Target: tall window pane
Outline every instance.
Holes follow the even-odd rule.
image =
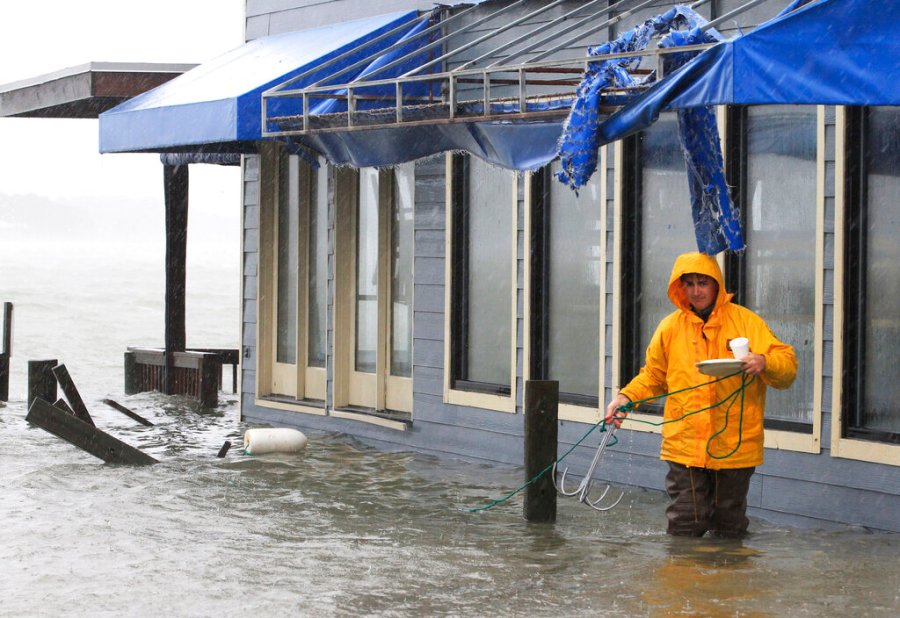
[[[356,371],[374,373],[376,368],[377,328],[378,246],[378,201],[379,193],[378,184],[379,172],[373,168],[362,168],[359,173],[359,190],[357,230],[356,327],[355,358]]]
[[[326,367],[327,291],[328,243],[327,182],[326,169],[324,163],[316,170],[312,170],[309,217],[308,312],[308,367]]]
[[[279,161],[278,209],[277,218],[278,235],[277,250],[276,359],[278,363],[292,364],[296,363],[298,270],[299,264],[299,170],[297,157],[282,155]]]
[[[465,331],[465,371],[459,377],[465,380],[510,387],[512,331],[511,327],[513,282],[512,277],[512,183],[510,175],[474,157],[468,157],[469,170],[466,191],[468,197],[466,247],[467,254],[465,287],[466,319],[461,326]]]
[[[787,390],[768,389],[766,417],[811,423],[813,417],[816,214],[816,108],[811,106],[762,106],[747,108],[747,167],[744,191],[746,226],[745,280],[742,304],[765,317],[769,326],[778,338],[794,346],[799,364],[797,381]]]
[[[547,311],[547,379],[558,380],[560,392],[592,397],[598,396],[599,350],[597,346],[599,339],[600,243],[600,196],[598,175],[596,174],[577,194],[555,179],[549,179],[549,202],[544,205],[549,209],[545,217],[547,246],[547,269],[550,281],[545,283]]]
[[[865,213],[864,299],[865,315],[863,321],[865,349],[864,373],[862,377],[864,402],[860,417],[860,426],[865,429],[900,434],[900,351],[900,309],[900,242],[900,217],[897,212],[900,201],[900,108],[871,108],[868,113],[864,142],[867,146],[864,153]]]
[[[414,164],[407,164],[396,167],[394,175],[393,208],[391,223],[391,301],[392,305],[391,320],[391,375],[403,377],[412,377],[412,325],[414,222]]]
[[[633,292],[640,294],[639,347],[641,355],[645,351],[660,320],[675,309],[667,295],[669,279],[675,259],[679,254],[697,249],[691,213],[691,206],[685,161],[679,141],[677,117],[674,113],[662,114],[659,121],[640,134],[640,216],[640,289]]]

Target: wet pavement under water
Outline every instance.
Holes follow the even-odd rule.
[[[25,421],[25,402],[15,400],[0,409],[0,493],[1,615],[82,616],[220,616],[230,614],[326,616],[895,616],[900,614],[900,536],[853,529],[832,531],[785,528],[754,519],[750,538],[740,541],[676,539],[664,535],[663,495],[629,488],[622,504],[601,514],[573,501],[560,498],[556,524],[534,524],[523,521],[521,495],[477,514],[464,511],[505,495],[522,483],[522,470],[411,454],[381,452],[341,435],[313,434],[304,453],[250,457],[239,448],[243,431],[234,396],[227,396],[216,412],[200,414],[189,400],[142,393],[119,401],[157,424],[146,428],[97,401],[88,403],[99,427],[161,460],[156,466],[109,466]],[[226,439],[235,445],[223,459],[215,456]]]

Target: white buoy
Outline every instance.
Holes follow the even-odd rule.
[[[281,452],[288,453],[301,451],[306,447],[308,440],[305,434],[295,429],[287,428],[254,428],[246,431],[243,440],[245,454],[252,455]]]

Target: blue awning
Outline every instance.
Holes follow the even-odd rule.
[[[610,143],[648,127],[666,110],[725,104],[747,105],[760,104],[807,104],[884,106],[900,106],[900,82],[897,77],[900,66],[900,37],[896,34],[900,23],[900,2],[874,2],[870,0],[814,0],[810,4],[767,22],[748,34],[716,45],[656,84],[608,119],[600,128],[600,143]]]
[[[156,88],[132,99],[100,115],[100,152],[252,152],[255,148],[254,142],[261,139],[261,93],[282,82],[325,63],[331,59],[359,48],[359,55],[353,53],[311,78],[319,79],[399,40],[405,33],[403,24],[415,25],[419,17],[417,10],[343,22],[319,28],[259,38],[199,66]],[[399,31],[376,42],[371,41],[395,29]]]

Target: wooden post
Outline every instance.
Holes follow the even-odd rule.
[[[58,383],[75,414],[77,418],[93,426],[95,425],[81,397],[64,364],[60,364],[52,369]]]
[[[10,363],[9,355],[5,353],[0,353],[0,401],[5,402],[9,401],[9,385]]]
[[[165,394],[174,394],[174,360],[171,353],[184,351],[186,346],[185,313],[186,252],[187,242],[188,204],[188,165],[164,165],[166,247],[165,270],[166,277],[165,304],[165,340],[166,362]]]
[[[71,415],[39,398],[34,400],[26,417],[27,421],[51,433],[77,447],[109,463],[131,464],[142,465],[157,463],[156,459]]]
[[[58,365],[58,359],[51,359],[49,360],[34,360],[28,361],[28,386],[27,405],[29,409],[35,399],[40,398],[46,401],[55,401],[57,398],[57,384],[56,379],[53,373],[53,368]]]
[[[2,349],[0,349],[0,401],[7,402],[9,397],[10,359],[12,355],[12,320],[13,304],[10,302],[4,302],[4,313],[2,341]]]
[[[4,302],[4,325],[2,347],[2,352],[10,358],[12,355],[12,336],[13,314],[13,303],[9,302]]]
[[[218,396],[219,378],[221,367],[215,354],[204,353],[200,361],[198,372],[199,376],[199,397],[201,408],[215,408],[218,404]]]
[[[547,470],[556,460],[558,444],[558,409],[559,389],[557,381],[546,381],[530,380],[525,383],[524,406],[524,457],[526,482],[546,470],[543,475],[526,488],[524,500],[523,513],[526,520],[534,522],[556,522],[556,492],[550,470]]]
[[[142,387],[140,377],[140,371],[136,359],[136,354],[132,351],[126,351],[124,354],[124,391],[126,395],[130,395],[142,392]]]

